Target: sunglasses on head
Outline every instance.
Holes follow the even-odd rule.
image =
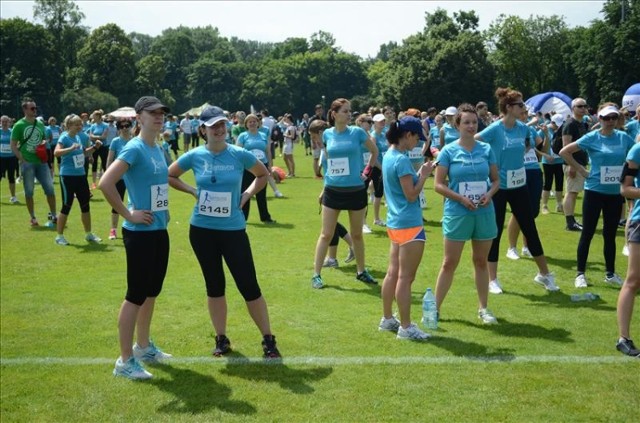
[[[618,119],[618,115],[606,115],[608,116],[601,117],[599,118],[603,121],[607,121],[605,122],[616,120]]]

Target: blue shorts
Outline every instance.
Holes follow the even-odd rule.
[[[444,238],[454,241],[461,241],[476,240],[481,241],[494,239],[497,235],[497,227],[494,213],[486,213],[482,214],[470,214],[464,215],[444,216],[442,225]]]

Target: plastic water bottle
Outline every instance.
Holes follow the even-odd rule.
[[[434,330],[437,329],[438,323],[438,315],[437,311],[436,300],[431,288],[427,288],[426,292],[423,298],[422,309],[423,312],[422,323],[425,328]]]
[[[596,294],[590,293],[592,292],[586,292],[588,293],[580,294],[572,294],[570,298],[572,302],[588,302],[600,300],[600,296]]]

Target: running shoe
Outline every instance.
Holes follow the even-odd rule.
[[[279,191],[275,191],[274,194],[276,198],[282,198],[285,196]]]
[[[18,201],[17,197],[14,196],[10,198],[10,203],[13,204],[17,204],[19,203],[19,199]]]
[[[498,279],[496,277],[496,279],[489,282],[489,292],[493,294],[502,294],[503,290],[500,284]]]
[[[164,361],[173,357],[171,354],[165,353],[155,346],[155,344],[150,339],[149,344],[146,348],[142,348],[136,343],[133,347],[133,354],[135,358],[141,361],[148,363],[159,363]]]
[[[262,342],[263,354],[264,358],[269,359],[277,359],[282,357],[276,345],[275,335],[265,335]]]
[[[394,315],[390,318],[386,318],[383,316],[380,321],[379,326],[379,330],[382,331],[386,331],[397,332],[400,326],[400,322]]]
[[[582,231],[582,225],[576,222],[571,223],[573,224],[567,225],[565,229],[568,231],[578,232]]]
[[[371,234],[372,232],[372,231],[368,225],[364,224],[363,225],[362,230],[363,234]]]
[[[512,260],[517,260],[521,257],[518,254],[517,249],[512,247],[513,248],[509,248],[507,252],[506,257]]]
[[[85,237],[86,241],[90,242],[99,243],[103,240],[94,234],[92,233],[88,233]]]
[[[376,219],[374,222],[375,225],[377,226],[386,227],[386,223],[383,221],[379,219]]]
[[[316,289],[320,289],[324,287],[324,284],[322,279],[321,276],[316,274],[311,278],[311,282],[312,288]]]
[[[65,246],[69,245],[69,243],[65,238],[63,235],[57,235],[55,239],[55,243],[58,245]]]
[[[224,335],[220,335],[215,337],[215,343],[216,341],[215,347],[212,353],[214,356],[219,357],[231,351],[231,344],[229,338]]]
[[[542,205],[542,211],[541,211],[543,215],[546,215],[550,213],[549,208],[548,210],[548,206],[544,205],[543,207]]]
[[[370,284],[377,284],[378,282],[371,276],[369,272],[365,269],[364,271],[358,274],[357,273],[356,279],[365,283]]]
[[[615,274],[617,273],[613,273],[609,276],[610,275],[605,275],[604,282],[610,285],[616,286],[618,287],[622,286],[623,282],[619,275]]]
[[[145,370],[139,362],[135,357],[132,356],[124,363],[120,357],[117,359],[113,373],[114,376],[119,376],[134,380],[143,380],[152,378],[152,374]]]
[[[622,353],[629,356],[636,357],[640,357],[640,350],[636,347],[631,339],[624,338],[620,338],[616,345],[616,349]]]
[[[482,320],[483,324],[497,324],[498,322],[496,318],[492,313],[492,312],[485,308],[481,309],[479,309],[478,314],[478,318]]]
[[[117,239],[117,233],[115,228],[111,228],[113,229],[110,229],[109,238],[109,240],[113,240]]]
[[[353,261],[355,258],[355,254],[353,249],[351,248],[349,248],[349,252],[347,257],[344,259],[345,263],[349,263]]]
[[[562,204],[558,204],[557,206],[556,204],[556,212],[560,213],[564,213],[563,206]]]
[[[534,282],[544,286],[547,291],[554,292],[561,290],[555,283],[555,278],[552,272],[545,275],[538,273],[534,278]]]
[[[97,188],[95,183],[92,183],[91,188],[91,190],[95,190]]]
[[[521,251],[521,257],[532,258],[533,258],[532,254],[531,253],[527,247],[523,247]]]
[[[588,282],[585,275],[584,274],[581,274],[577,275],[574,281],[574,286],[577,288],[585,288],[588,286]]]
[[[332,268],[336,268],[339,267],[338,259],[327,257],[325,261],[324,262],[322,267]]]
[[[406,328],[403,328],[401,325],[398,329],[397,335],[397,339],[405,340],[409,340],[422,341],[429,339],[431,335],[422,331],[416,324],[412,323]]]
[[[40,225],[39,224],[36,218],[34,217],[33,216],[30,220],[30,224],[32,227],[36,227]]]

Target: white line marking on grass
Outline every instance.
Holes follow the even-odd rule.
[[[192,357],[175,357],[167,361],[167,364],[204,364],[225,365],[229,364],[236,365],[254,364],[319,365],[344,366],[375,365],[439,364],[455,364],[478,363],[482,364],[539,363],[597,364],[610,364],[619,363],[634,359],[623,355],[611,356],[506,356],[466,356],[414,357],[384,357],[380,356],[364,357],[286,357],[281,360],[267,360],[260,358],[216,358],[208,356]],[[20,358],[0,358],[0,365],[5,366],[38,365],[42,366],[51,365],[67,365],[71,366],[84,365],[98,365],[113,364],[116,359],[102,358],[18,357]]]

